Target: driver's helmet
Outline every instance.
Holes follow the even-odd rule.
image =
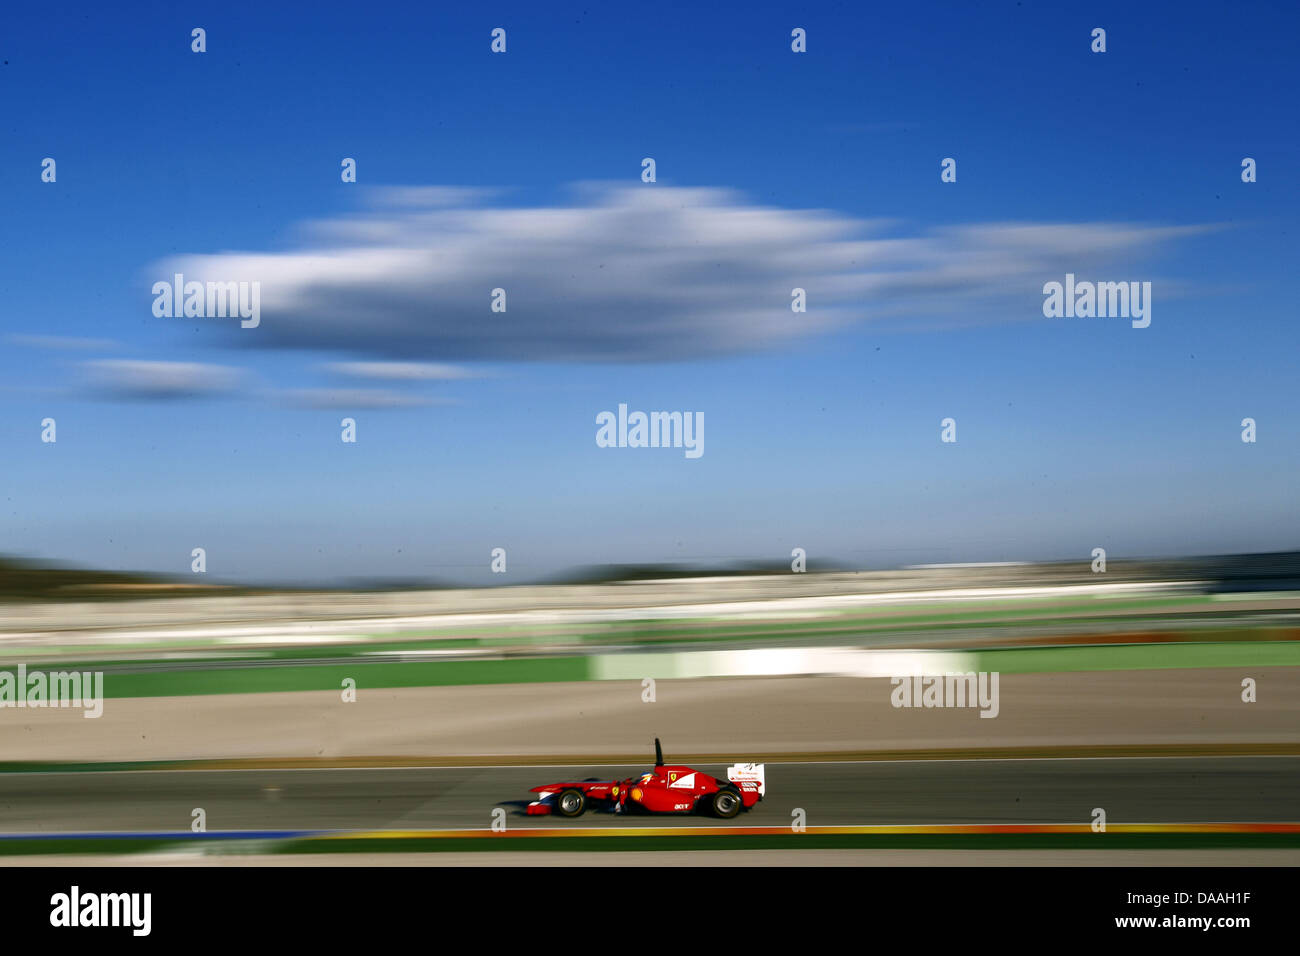
[[[643,785],[655,780],[655,774],[652,772],[646,772],[641,775],[638,781],[638,783]]]

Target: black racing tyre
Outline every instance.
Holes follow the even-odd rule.
[[[580,789],[571,788],[561,792],[556,798],[555,803],[556,811],[559,815],[569,818],[579,817],[585,810],[587,801],[585,795]]]
[[[712,813],[716,816],[723,819],[730,819],[736,817],[743,808],[743,802],[739,793],[731,789],[720,789],[712,795],[709,806]]]

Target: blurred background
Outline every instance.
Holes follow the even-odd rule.
[[[766,759],[772,795],[749,822],[785,828],[796,806],[825,826],[1083,824],[1098,805],[1133,824],[1292,824],[1299,773],[1300,427],[1292,236],[1299,198],[1292,9],[1191,4],[1173,18],[1157,8],[932,4],[887,11],[755,4],[657,8],[656,16],[511,4],[462,11],[401,4],[377,14],[326,2],[306,14],[290,7],[15,11],[4,37],[0,337],[0,671],[103,673],[103,717],[72,708],[0,709],[0,834],[188,833],[192,808],[212,809],[214,832],[475,828],[555,774],[543,765],[641,766],[658,735],[673,758],[706,766]],[[1045,318],[1044,285],[1066,279],[1151,283],[1148,328],[1126,316]],[[1001,675],[999,712],[894,706],[891,677],[952,672]],[[683,447],[603,447],[598,423],[621,408],[697,421],[696,454]],[[163,309],[175,283],[257,283],[256,319]]]

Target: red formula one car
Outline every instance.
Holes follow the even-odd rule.
[[[727,780],[723,781],[685,766],[665,765],[659,740],[655,738],[655,765],[653,770],[621,781],[558,783],[532,788],[540,796],[526,807],[529,815],[555,814],[571,818],[579,816],[588,808],[600,807],[615,812],[627,812],[638,809],[653,812],[707,812],[724,819],[730,819],[751,808],[764,796],[764,764],[737,764],[727,769]]]

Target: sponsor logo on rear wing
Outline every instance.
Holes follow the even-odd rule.
[[[760,796],[765,795],[765,764],[739,763],[728,768],[727,773],[728,780],[743,789],[752,789],[754,784]]]

